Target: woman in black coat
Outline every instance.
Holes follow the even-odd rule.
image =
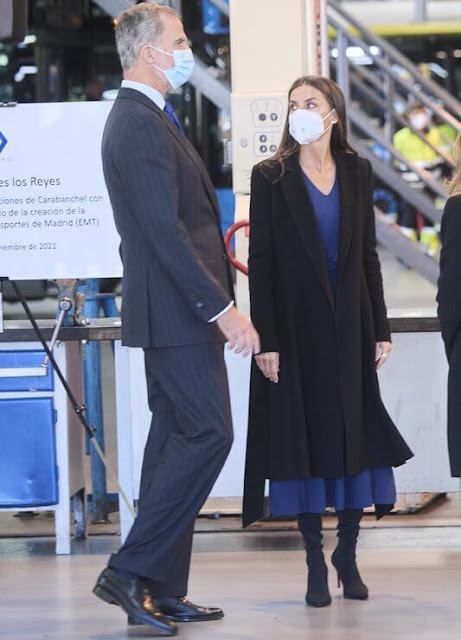
[[[441,253],[439,287],[437,299],[439,306],[438,310],[449,366],[448,393],[448,443],[452,477],[461,477],[461,288],[460,284],[461,280],[461,133],[455,142],[454,155],[456,166],[449,188],[449,198],[446,203],[442,219],[441,231],[442,249]]]
[[[335,506],[339,517],[338,531],[339,543],[332,559],[347,598],[366,599],[369,594],[359,575],[355,561],[355,549],[363,508],[375,502],[378,516],[390,511],[396,496],[391,466],[402,465],[412,454],[387,413],[380,398],[376,372],[392,351],[375,236],[372,170],[370,163],[356,155],[347,142],[344,98],[339,87],[327,78],[308,76],[295,81],[289,92],[289,113],[280,148],[274,157],[255,166],[252,175],[250,218],[249,280],[252,318],[261,339],[261,354],[255,357],[252,370],[243,518],[245,526],[262,517],[265,480],[270,479],[270,508],[273,516],[296,514],[305,543],[309,568],[307,604],[323,607],[331,602],[327,580],[327,570],[322,551],[321,515],[327,506]]]

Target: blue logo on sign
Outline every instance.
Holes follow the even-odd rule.
[[[1,131],[0,132],[0,153],[1,153],[7,144],[8,141]]]

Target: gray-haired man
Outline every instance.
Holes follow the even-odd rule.
[[[259,338],[250,321],[238,313],[234,305],[231,276],[220,229],[219,210],[213,187],[201,160],[180,129],[180,124],[164,97],[171,87],[177,88],[191,77],[194,62],[180,19],[172,9],[143,2],[122,13],[116,22],[116,40],[125,78],[107,122],[102,145],[104,173],[121,241],[121,251],[124,267],[122,323],[123,344],[144,349],[149,402],[154,417],[144,455],[138,515],[126,541],[118,553],[112,555],[93,592],[104,601],[121,606],[135,622],[148,624],[171,636],[177,632],[175,622],[218,619],[224,615],[220,609],[200,607],[186,600],[194,520],[224,464],[232,443],[232,426],[223,345],[226,340],[240,353],[259,352]]]

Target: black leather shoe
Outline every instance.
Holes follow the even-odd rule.
[[[185,598],[176,598],[168,597],[166,598],[152,598],[152,602],[161,610],[165,617],[174,622],[185,622],[208,621],[217,620],[225,617],[221,608],[204,607],[193,604]],[[135,616],[128,616],[128,624],[133,625],[144,624]]]
[[[163,635],[172,636],[177,634],[178,629],[174,622],[166,617],[153,602],[147,590],[145,582],[142,578],[130,579],[124,579],[117,575],[112,569],[108,567],[101,573],[93,590],[94,594],[105,602],[120,606],[129,616],[133,616],[139,623],[148,625],[160,631]]]

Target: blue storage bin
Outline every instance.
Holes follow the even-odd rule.
[[[46,376],[0,377],[0,392],[25,391],[54,391],[54,380],[52,366],[48,363]],[[28,350],[16,351],[0,350],[0,369],[41,367],[46,355],[44,351],[36,350]]]
[[[58,503],[58,479],[55,437],[56,414],[53,404],[53,399],[49,397],[36,398],[0,399],[0,508],[16,508],[53,505]]]

